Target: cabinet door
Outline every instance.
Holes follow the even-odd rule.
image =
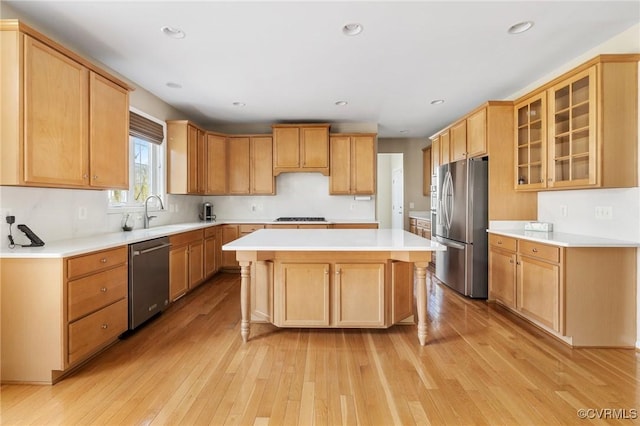
[[[450,135],[448,129],[445,133],[441,134],[439,138],[440,144],[440,162],[439,160],[440,165],[444,165],[450,163]]]
[[[187,292],[189,281],[189,249],[187,245],[178,247],[174,247],[170,250],[169,257],[170,285],[170,296],[171,300],[175,300]]]
[[[193,288],[204,281],[204,245],[202,240],[191,243],[189,246],[189,288]]]
[[[204,194],[206,189],[207,181],[207,167],[206,169],[207,156],[206,133],[198,128],[197,133],[197,147],[198,151],[197,156],[197,190],[198,194]]]
[[[414,304],[413,291],[414,287],[413,283],[414,279],[413,272],[413,263],[405,262],[401,262],[393,261],[392,265],[392,323],[397,323],[413,315]]]
[[[547,148],[546,121],[547,110],[546,101],[546,93],[542,92],[526,100],[515,106],[515,121],[516,125],[515,134],[516,147],[515,152],[515,185],[516,190],[539,189],[547,187],[547,157],[546,152]]]
[[[339,194],[349,194],[351,187],[351,139],[347,136],[332,136],[330,141],[331,147],[331,171],[329,179],[330,187],[330,194],[336,195]]]
[[[431,155],[432,165],[432,174],[437,171],[441,163],[440,162],[440,156],[441,158],[440,150],[441,152],[440,143],[440,137],[437,137],[432,140],[431,150],[432,149]],[[436,183],[437,182],[432,183],[435,185]]]
[[[303,128],[300,129],[300,141],[301,167],[306,168],[329,168],[329,139],[328,128]]]
[[[468,117],[466,121],[467,143],[467,157],[470,158],[483,156],[487,154],[487,112],[486,108],[484,108]]]
[[[271,137],[251,137],[250,157],[251,161],[250,170],[250,192],[253,194],[275,194],[275,189],[273,171],[273,145]]]
[[[376,327],[385,325],[384,309],[385,305],[385,273],[384,264],[335,264],[334,296],[334,326]]]
[[[560,333],[560,278],[558,265],[537,260],[527,256],[518,256],[519,260],[518,269],[517,294],[517,309],[525,315]]]
[[[274,156],[274,168],[296,168],[300,167],[300,139],[299,128],[295,127],[275,127],[273,130]]]
[[[206,164],[207,169],[206,178],[206,194],[217,195],[225,194],[227,190],[227,146],[226,137],[213,134],[206,134],[206,155],[207,159]]]
[[[516,308],[516,253],[491,247],[489,253],[489,298],[494,299],[511,308]]]
[[[249,194],[250,190],[250,139],[247,137],[230,137],[228,145],[228,194]]]
[[[129,169],[128,155],[129,149],[129,104],[128,91],[103,77],[91,72],[90,77],[90,146],[89,150],[90,160],[90,184],[95,187],[128,189],[129,185],[128,173]]]
[[[597,164],[596,135],[596,68],[594,66],[549,89],[548,93],[549,113],[548,186],[553,187],[567,187],[596,185],[596,168]]]
[[[24,182],[32,184],[38,184],[68,186],[89,186],[88,99],[88,70],[74,61],[28,36],[24,37],[24,97],[25,101],[24,116]]]
[[[450,161],[452,162],[461,160],[467,158],[467,150],[466,146],[467,142],[467,137],[466,120],[461,121],[463,122],[458,123],[451,127],[450,132]]]
[[[376,189],[376,184],[375,180],[376,172],[376,162],[375,139],[373,136],[354,136],[351,138],[352,152],[351,158],[352,166],[352,194],[368,195],[374,194]]]
[[[199,174],[199,162],[198,155],[201,150],[198,145],[199,144],[198,129],[192,125],[188,125],[187,130],[187,192],[190,194],[197,194],[199,190],[198,182]]]
[[[423,148],[423,180],[422,184],[423,188],[423,195],[428,196],[431,194],[431,180],[432,174],[431,169],[432,167],[431,148]]]
[[[222,245],[228,243],[237,239],[239,235],[238,229],[238,225],[224,225],[222,228]],[[233,268],[237,268],[240,266],[236,260],[236,251],[222,251],[222,267]]]
[[[275,278],[274,301],[274,314],[276,326],[330,326],[329,277],[330,265],[326,263],[315,264],[283,263],[277,267],[279,276]]]
[[[216,248],[218,247],[217,235],[213,234],[215,235],[204,240],[204,274],[205,278],[212,276],[217,270]]]

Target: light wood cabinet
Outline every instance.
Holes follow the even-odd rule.
[[[516,102],[515,114],[518,125],[516,131],[516,175],[513,181],[518,190],[637,187],[637,133],[638,125],[637,102],[638,85],[637,72],[640,55],[601,55],[581,65],[537,89]]]
[[[168,161],[167,174],[167,192],[173,194],[204,194],[207,179],[205,162],[209,155],[205,151],[205,132],[194,124],[185,120],[167,121],[167,157]]]
[[[423,191],[423,195],[428,196],[431,194],[431,189],[432,181],[431,183],[432,175],[432,160],[431,155],[432,151],[431,147],[427,147],[422,149],[423,165],[423,179],[422,183]]]
[[[424,238],[431,239],[431,221],[424,219],[410,218],[410,232]]]
[[[489,300],[495,300],[509,309],[567,343],[574,346],[633,347],[636,339],[635,309],[636,263],[636,249],[621,247],[564,247],[491,234],[489,238]]]
[[[467,158],[467,127],[466,120],[463,120],[451,126],[450,131],[450,162],[453,162],[465,159]]]
[[[487,109],[483,108],[468,116],[466,120],[466,127],[467,139],[466,144],[467,158],[481,157],[482,156],[487,155]]]
[[[333,286],[333,311],[335,316],[333,324],[340,327],[361,327],[365,326],[376,327],[385,325],[385,263],[362,264],[336,263],[335,268],[335,278]]]
[[[375,193],[376,159],[375,134],[332,134],[330,138],[330,157],[331,161],[330,188],[330,195],[350,194],[370,195]]]
[[[414,289],[414,268],[412,263],[407,262],[391,261],[391,278],[392,282],[391,291],[392,310],[391,314],[392,318],[392,323],[398,323],[408,319],[413,319],[414,313],[414,299],[413,295]]]
[[[169,254],[170,292],[171,300],[175,300],[204,281],[204,253],[203,230],[196,230],[170,236],[171,249]]]
[[[220,227],[216,226],[204,229],[204,275],[206,279],[214,275],[219,269],[221,261],[221,248]]]
[[[433,172],[437,171],[440,165],[440,136],[436,136],[431,138],[432,143],[431,146],[431,159],[432,161],[431,168]]]
[[[22,23],[12,20],[3,20],[0,24],[0,42],[2,46],[0,93],[3,107],[2,111],[0,184],[51,187],[87,188],[128,188],[128,130],[129,86]]]
[[[275,195],[275,179],[273,173],[273,140],[271,136],[252,136],[250,140],[250,194]]]
[[[274,291],[274,323],[278,326],[328,327],[330,323],[330,301],[329,297],[330,291],[330,265],[326,263],[313,264],[309,263],[282,263],[277,267]]]
[[[228,193],[232,195],[245,195],[250,193],[250,137],[229,137],[228,140]]]
[[[206,178],[205,193],[208,195],[225,195],[228,193],[227,188],[228,184],[227,147],[227,138],[226,136],[208,132],[206,135]]]
[[[439,135],[439,140],[440,156],[439,161],[439,165],[444,165],[450,163],[450,131],[448,130]]]
[[[239,238],[239,232],[238,225],[223,225],[221,229],[222,245],[224,245]],[[236,259],[236,255],[235,251],[222,251],[222,261],[221,268],[232,268],[236,269],[240,267]]]
[[[2,330],[0,347],[1,379],[3,383],[18,382],[52,384],[94,355],[112,344],[128,327],[128,253],[127,245],[66,258],[0,258],[0,296],[2,303],[0,318],[2,324],[11,324]]]
[[[284,124],[273,126],[273,175],[276,176],[283,172],[319,172],[325,175],[329,175],[329,124]]]

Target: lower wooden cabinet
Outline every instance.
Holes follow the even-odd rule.
[[[204,251],[203,230],[197,230],[174,235],[170,236],[171,249],[169,254],[170,288],[170,296],[171,300],[175,300],[183,295],[190,289],[192,289],[203,282],[204,278]]]
[[[424,219],[410,218],[410,232],[424,238],[431,239],[431,221]]]
[[[321,262],[316,263],[277,261],[275,262],[257,262],[257,267],[266,268],[256,273],[257,277],[256,282],[252,282],[252,297],[257,297],[256,301],[252,300],[252,319],[267,320],[271,317],[274,324],[280,327],[334,327],[381,328],[405,321],[412,323],[414,306],[413,289],[413,264],[404,262],[355,262],[351,263]],[[273,315],[266,311],[271,305],[273,309]],[[263,312],[254,311],[258,306],[262,306]],[[266,292],[269,287],[273,289],[272,293]]]
[[[497,302],[569,344],[575,346],[634,347],[636,338],[635,299],[636,275],[636,249],[631,247],[564,247],[540,243],[529,240],[489,234],[489,299]]]
[[[0,259],[2,309],[0,313],[2,324],[12,324],[1,331],[1,379],[3,383],[19,382],[52,384],[68,372],[111,344],[128,328],[128,256],[127,245],[115,248],[64,258],[38,258]]]
[[[213,275],[219,270],[221,262],[221,244],[220,227],[217,226],[204,229],[204,272],[205,278],[211,277]]]

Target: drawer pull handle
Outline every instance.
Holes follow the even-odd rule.
[[[99,290],[104,293],[108,292],[107,291],[107,288],[105,287],[103,287]]]
[[[500,240],[498,240],[497,244],[500,245],[502,245],[502,241]]]
[[[537,253],[538,251],[538,249],[537,248],[533,248],[532,251],[533,253]]]
[[[107,263],[107,258],[104,258],[100,259],[100,262],[104,264]]]
[[[514,262],[511,258],[509,262],[512,264],[514,263]]]
[[[102,324],[101,327],[102,329],[106,329],[108,328],[108,324],[104,323],[106,324]]]

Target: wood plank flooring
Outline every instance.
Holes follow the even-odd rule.
[[[415,326],[396,326],[386,330],[325,330],[279,329],[269,325],[253,325],[250,343],[242,344],[240,336],[239,274],[220,274],[171,306],[159,317],[128,338],[117,343],[78,371],[54,386],[5,385],[0,388],[0,424],[201,425],[427,425],[515,424],[538,425],[592,423],[578,418],[578,410],[585,409],[594,424],[633,424],[640,405],[640,357],[635,350],[589,349],[570,349],[494,304],[466,299],[442,286],[428,273],[428,346],[418,345]]]

